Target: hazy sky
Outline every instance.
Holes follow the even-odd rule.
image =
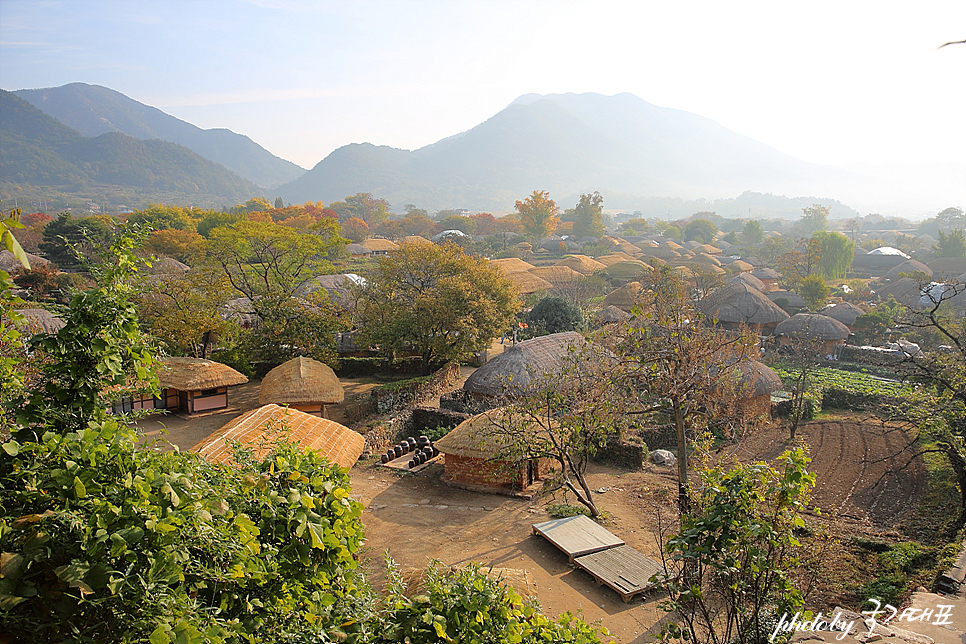
[[[163,0],[0,0],[0,87],[9,90],[57,86],[75,81],[104,85],[202,127],[224,127],[245,134],[277,155],[309,168],[338,146],[362,141],[413,149],[465,130],[489,118],[523,93],[630,92],[653,104],[690,111],[805,160],[821,163],[916,161],[963,161],[966,154],[966,45],[936,46],[966,37],[966,0],[887,2],[880,1],[736,2],[470,1]]]

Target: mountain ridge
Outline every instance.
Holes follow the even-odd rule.
[[[82,83],[70,83],[56,88],[22,89],[13,93],[86,137],[94,137],[112,131],[120,132],[139,140],[157,139],[179,144],[210,160],[220,164],[251,182],[266,188],[272,188],[295,179],[305,172],[304,168],[272,154],[246,136],[224,128],[203,129],[170,115],[159,109],[139,102],[115,90],[101,86]]]

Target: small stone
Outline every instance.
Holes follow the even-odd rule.
[[[597,489],[597,493],[602,494],[608,492],[612,488],[608,487],[602,487]]]

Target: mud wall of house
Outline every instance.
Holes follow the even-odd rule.
[[[445,458],[445,467],[444,480],[451,481],[458,484],[465,484],[490,487],[522,488],[525,482],[526,466],[512,466],[504,462],[489,461],[484,459],[470,458],[447,454]]]

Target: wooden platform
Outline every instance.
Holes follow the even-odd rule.
[[[622,545],[579,557],[574,560],[575,566],[586,571],[593,576],[599,585],[604,584],[619,593],[626,604],[634,595],[644,592],[652,586],[650,579],[653,575],[663,572],[663,567],[657,562],[629,546]]]
[[[533,533],[541,535],[562,551],[567,554],[572,564],[577,557],[624,545],[624,541],[583,514],[570,517],[533,524]]]

